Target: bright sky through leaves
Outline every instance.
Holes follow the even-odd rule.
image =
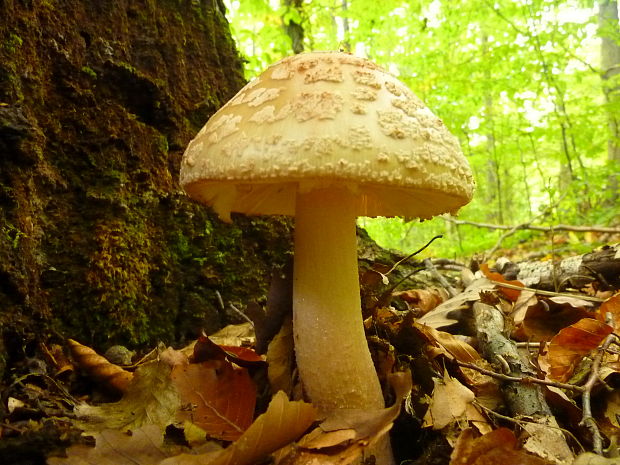
[[[404,81],[444,122],[457,137],[474,170],[478,187],[474,201],[461,211],[461,219],[480,222],[516,224],[538,218],[538,223],[608,224],[620,215],[617,205],[610,201],[610,176],[619,169],[608,161],[609,115],[620,113],[620,103],[607,102],[605,87],[615,83],[601,80],[601,35],[620,38],[617,22],[599,26],[597,7],[589,8],[584,2],[552,0],[482,0],[426,1],[324,0],[304,1],[299,9],[277,0],[228,1],[228,17],[242,55],[246,58],[246,73],[249,78],[284,56],[292,54],[291,41],[283,25],[294,21],[304,29],[304,50],[334,50],[348,44],[353,54],[369,57]],[[493,245],[498,233],[460,228],[458,235],[439,218],[412,229],[407,222],[368,219],[361,221],[383,245],[413,251],[436,233],[448,234],[453,242],[437,244],[445,252],[463,254]]]

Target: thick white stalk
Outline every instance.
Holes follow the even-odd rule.
[[[358,275],[355,196],[346,189],[329,188],[297,195],[295,226],[295,247],[293,296],[294,332],[297,365],[304,388],[311,401],[320,411],[327,413],[336,409],[379,409],[385,407],[380,385],[368,347],[363,326]],[[389,465],[394,464],[389,438],[385,437],[365,452],[376,456],[376,464]]]
[[[338,408],[382,408],[384,404],[381,389],[368,348],[364,332],[361,311],[357,258],[356,219],[353,195],[345,189],[332,188],[315,190],[297,196],[295,223],[294,295],[294,331],[297,363],[304,388],[311,400],[319,409],[328,411]]]

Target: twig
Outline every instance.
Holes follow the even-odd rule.
[[[229,303],[230,308],[232,309],[240,316],[245,320],[254,328],[254,323],[246,314],[231,303],[230,305]]]
[[[386,276],[390,274],[393,271],[400,265],[411,258],[412,257],[418,254],[424,250],[428,247],[437,239],[439,239],[443,237],[443,235],[436,235],[431,239],[423,246],[419,249],[400,260],[393,265],[390,270],[385,273]]]
[[[553,226],[548,226],[532,225],[531,222],[527,222],[516,225],[502,225],[487,223],[472,222],[464,220],[459,220],[449,217],[441,217],[446,221],[450,222],[456,225],[467,225],[482,228],[497,230],[506,230],[510,231],[523,230],[530,230],[546,232],[560,231],[583,232],[617,233],[620,233],[620,228],[595,226],[577,226],[561,224]]]
[[[555,387],[563,389],[576,391],[580,392],[584,392],[584,387],[566,383],[562,383],[553,381],[540,379],[528,376],[518,377],[497,373],[493,371],[482,368],[470,363],[457,361],[455,362],[460,366],[475,370],[485,375],[504,381],[510,382],[531,383]]]
[[[602,455],[603,449],[602,437],[599,429],[592,415],[591,404],[591,392],[600,379],[600,374],[599,370],[603,355],[611,344],[617,337],[614,333],[608,335],[603,344],[599,347],[598,352],[594,359],[589,377],[583,387],[582,404],[582,419],[579,424],[588,428],[592,436],[593,450],[596,454]]]
[[[423,262],[427,270],[431,272],[432,274],[437,280],[446,290],[449,293],[450,297],[454,297],[457,295],[457,291],[453,288],[444,276],[440,274],[430,259],[426,258]]]
[[[518,419],[506,416],[499,413],[487,407],[476,401],[474,401],[475,405],[485,411],[486,413],[496,417],[507,422],[517,424],[515,425],[522,426],[528,423],[536,423],[522,419]],[[571,437],[579,446],[584,453],[585,448],[579,441],[573,433],[566,429],[558,426],[557,429],[558,429]]]
[[[498,286],[518,290],[522,290],[534,292],[536,294],[548,296],[558,296],[565,297],[578,298],[583,300],[595,302],[600,303],[604,302],[605,299],[579,294],[564,293],[560,293],[549,291],[541,290],[533,288],[505,283],[493,280],[489,280],[493,283]]]

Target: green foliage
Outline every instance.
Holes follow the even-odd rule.
[[[618,224],[620,211],[610,187],[613,174],[618,172],[617,164],[608,159],[608,143],[616,137],[609,131],[608,118],[618,118],[620,99],[606,99],[605,90],[614,89],[620,76],[601,81],[599,35],[619,43],[620,31],[616,22],[598,26],[597,9],[574,1],[544,0],[476,0],[430,1],[320,0],[303,2],[302,12],[285,9],[283,1],[254,0],[230,3],[229,18],[241,53],[247,57],[247,77],[257,74],[269,64],[293,52],[283,24],[292,13],[305,30],[305,50],[337,50],[343,43],[355,54],[368,56],[407,83],[458,137],[474,171],[478,187],[474,201],[461,211],[461,220],[514,224],[535,220],[539,224]],[[373,236],[384,244],[410,251],[440,232],[450,238],[438,246],[443,255],[465,255],[494,246],[500,233],[468,227],[452,228],[440,219],[412,228],[402,220],[362,220]]]

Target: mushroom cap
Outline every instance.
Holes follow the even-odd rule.
[[[446,212],[454,213],[472,199],[474,185],[472,173],[456,139],[436,116],[399,80],[369,60],[340,52],[311,52],[286,58],[273,65],[244,87],[209,120],[187,147],[182,160],[180,182],[190,197],[212,206],[222,218],[228,219],[231,211],[249,214],[274,214],[295,215],[296,192],[332,186],[347,187],[359,195],[357,216],[398,216],[428,218]]]

